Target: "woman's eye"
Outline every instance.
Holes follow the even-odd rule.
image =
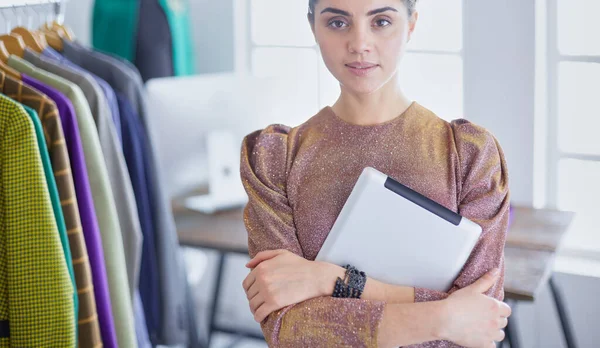
[[[347,25],[346,23],[340,20],[333,20],[329,22],[328,26],[329,26],[335,29],[340,29],[346,27]]]
[[[377,19],[375,22],[376,26],[379,27],[386,27],[392,24],[391,23],[389,20],[385,19]]]

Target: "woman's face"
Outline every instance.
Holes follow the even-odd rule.
[[[414,28],[418,14],[414,13],[412,18],[408,18],[408,12],[402,0],[319,0],[315,7],[312,28],[316,41],[320,48],[325,64],[329,70],[345,89],[358,94],[369,94],[375,92],[392,79],[396,73],[399,62],[404,54],[406,45]]]

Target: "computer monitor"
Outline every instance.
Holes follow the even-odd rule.
[[[292,127],[300,124],[319,111],[296,92],[297,86],[291,81],[268,78],[261,78],[231,73],[223,73],[181,77],[162,78],[149,80],[146,85],[148,105],[148,111],[152,126],[151,132],[157,145],[157,155],[168,192],[171,196],[182,195],[202,185],[208,184],[209,177],[207,143],[210,134],[216,131],[227,131],[232,132],[236,150],[234,154],[220,154],[224,156],[236,156],[234,161],[238,166],[235,170],[238,177],[241,144],[243,137],[254,130],[261,129],[272,123],[281,123]]]

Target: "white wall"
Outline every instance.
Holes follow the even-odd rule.
[[[464,83],[465,89],[464,104],[465,114],[467,118],[489,129],[498,139],[506,155],[512,199],[514,203],[531,205],[533,201],[533,153],[534,116],[535,10],[533,1],[521,1],[516,7],[513,2],[489,0],[468,1],[464,1]]]
[[[65,24],[71,28],[80,42],[86,45],[91,45],[91,28],[92,12],[94,0],[70,0],[65,7]]]

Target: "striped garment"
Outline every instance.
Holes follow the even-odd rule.
[[[59,237],[39,152],[33,123],[21,105],[0,94],[0,347],[74,347],[76,342],[74,317],[73,289]]]
[[[97,347],[102,344],[97,314],[96,304],[89,260],[81,223],[71,170],[70,161],[61,124],[55,103],[42,93],[20,81],[14,79],[0,71],[0,92],[35,110],[41,120],[58,190],[67,231],[79,305],[78,310],[78,342],[81,347]]]

